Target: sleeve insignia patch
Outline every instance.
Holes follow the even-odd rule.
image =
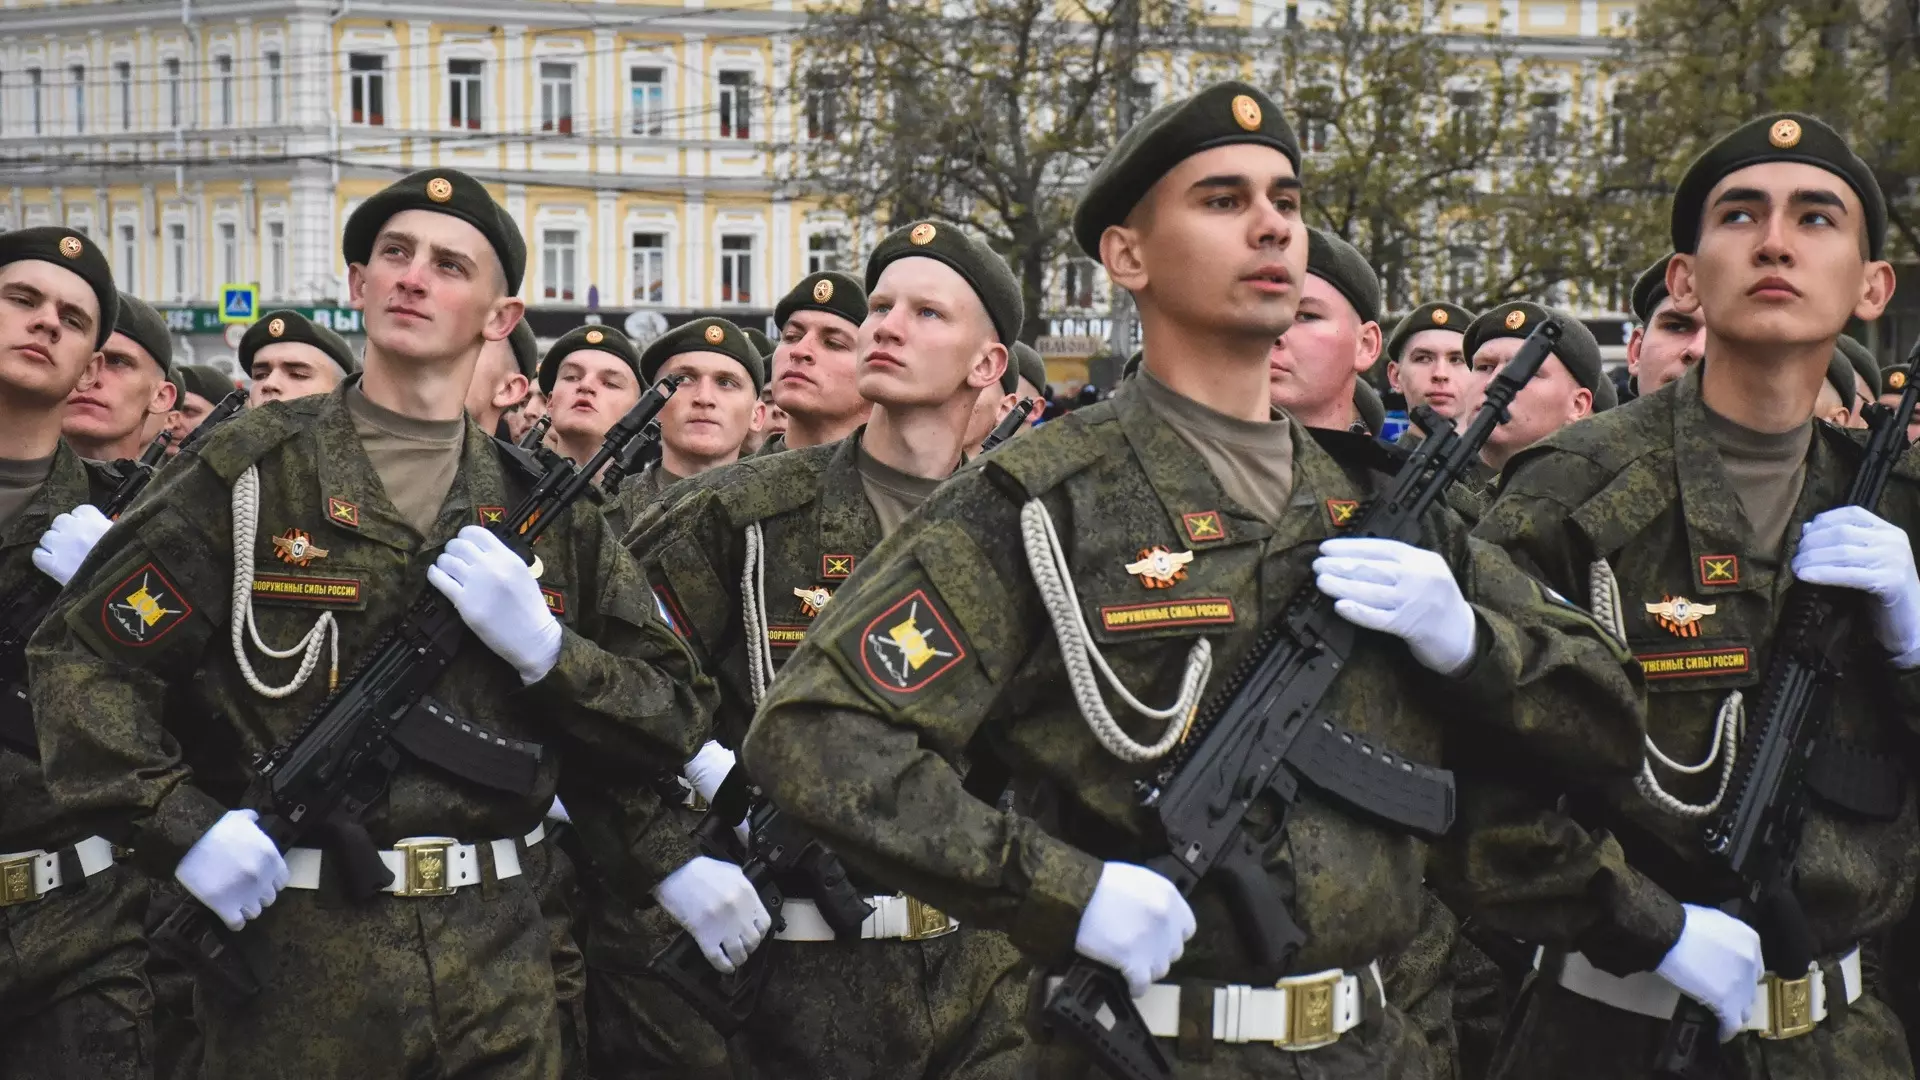
[[[822,559],[820,576],[824,579],[833,580],[843,580],[851,576],[856,562],[856,556],[852,554],[824,554]]]
[[[153,563],[146,563],[109,592],[102,605],[102,624],[110,636],[121,644],[133,647],[151,646],[187,619],[194,611],[193,607]]]
[[[499,506],[476,506],[476,511],[478,523],[483,526],[502,524],[504,520],[505,507]]]
[[[343,526],[357,529],[360,523],[359,508],[355,503],[333,497],[326,497],[326,512],[329,519]]]
[[[668,628],[683,639],[687,636],[685,628],[686,624],[677,602],[669,589],[661,585],[655,585],[653,589],[657,612]]]
[[[1727,586],[1740,584],[1740,574],[1738,555],[1704,555],[1699,557],[1699,581],[1702,586]]]
[[[1182,519],[1189,543],[1194,544],[1223,541],[1226,537],[1223,521],[1218,511],[1210,510],[1183,514]]]
[[[914,694],[957,665],[968,655],[948,622],[925,591],[916,589],[877,616],[860,632],[859,654],[863,670],[877,688],[895,694]]]
[[[793,593],[801,602],[803,618],[815,618],[831,599],[832,591],[824,586],[816,586],[811,588],[793,588]]]

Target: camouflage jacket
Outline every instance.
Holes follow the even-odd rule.
[[[1737,689],[1754,710],[1802,523],[1842,501],[1861,457],[1858,435],[1816,423],[1802,490],[1777,560],[1757,556],[1755,538],[1707,431],[1698,366],[1669,387],[1557,433],[1511,462],[1503,491],[1476,535],[1506,547],[1554,588],[1587,600],[1595,561],[1605,558],[1618,582],[1629,646],[1646,674],[1648,734],[1669,758],[1690,763],[1705,760],[1719,707]],[[1850,667],[1833,704],[1829,745],[1845,752],[1820,767],[1798,861],[1798,886],[1819,950],[1837,952],[1898,919],[1910,906],[1920,859],[1908,740],[1920,716],[1920,672],[1893,672],[1864,617],[1857,623]],[[1702,821],[1664,813],[1624,782],[1577,815],[1606,842],[1581,848],[1582,859],[1557,859],[1548,848],[1535,853],[1544,871],[1532,889],[1509,893],[1489,920],[1528,940],[1566,943],[1613,970],[1652,969],[1676,940],[1683,921],[1680,902],[1720,903],[1734,887],[1713,870],[1701,841]],[[1877,512],[1909,531],[1920,523],[1920,471],[1911,455],[1899,467]],[[1718,767],[1691,778],[1654,765],[1663,788],[1691,804],[1710,801],[1718,782]],[[1878,806],[1861,805],[1862,777],[1892,777],[1892,792]],[[1863,772],[1826,771],[1844,760]]]
[[[1064,961],[1104,859],[1138,862],[1167,852],[1154,815],[1137,803],[1134,784],[1155,766],[1126,764],[1100,746],[1081,716],[1022,547],[1021,506],[1038,497],[1056,522],[1088,632],[1127,688],[1154,706],[1173,700],[1196,635],[1212,639],[1216,690],[1310,577],[1318,547],[1368,494],[1371,476],[1348,471],[1295,426],[1292,508],[1276,530],[1227,498],[1202,459],[1135,395],[1078,410],[1008,444],[948,481],[907,525],[872,552],[811,628],[760,710],[744,747],[744,762],[771,794],[853,864],[976,925],[1003,930],[1040,963]],[[1350,670],[1322,704],[1328,715],[1415,760],[1439,764],[1462,752],[1587,768],[1622,774],[1638,762],[1637,687],[1612,641],[1585,616],[1544,593],[1493,547],[1470,541],[1459,518],[1440,508],[1427,518],[1427,542],[1451,562],[1478,614],[1480,652],[1459,678],[1442,678],[1417,665],[1399,640],[1363,634]],[[1294,960],[1298,972],[1361,964],[1404,947],[1419,924],[1425,846],[1410,834],[1362,820],[1330,800],[1303,793],[1282,836],[1266,796],[1246,820],[1309,942]],[[1191,898],[1200,928],[1174,975],[1248,983],[1258,978],[1216,883],[1204,880]],[[1020,783],[1034,779],[1052,789],[1060,814],[1046,826],[968,795],[953,765],[969,755],[993,755]],[[1193,556],[1164,587],[1126,568],[1157,548]],[[1165,724],[1129,712],[1105,695],[1130,736],[1152,742]]]
[[[99,505],[107,501],[118,481],[112,466],[83,460],[63,441],[59,443],[49,475],[38,493],[11,519],[0,525],[0,597],[22,588],[55,589],[54,582],[33,565],[32,553],[55,517],[84,503]],[[0,852],[53,848],[71,843],[89,834],[57,826],[58,814],[43,780],[38,759],[0,740],[0,813]]]
[[[241,804],[257,754],[283,744],[327,695],[326,656],[308,684],[284,699],[268,699],[245,683],[231,644],[235,558],[252,559],[255,620],[260,640],[284,649],[330,611],[338,621],[342,680],[424,588],[427,567],[462,526],[497,521],[528,487],[491,438],[469,422],[459,470],[431,531],[423,538],[394,509],[356,435],[342,398],[342,391],[251,410],[222,428],[194,454],[179,457],[103,540],[31,643],[29,661],[38,732],[54,796],[91,832],[111,827],[131,840],[150,872],[166,873],[224,810]],[[433,691],[435,698],[479,729],[545,747],[532,793],[519,797],[480,787],[418,762],[405,762],[364,820],[377,845],[420,834],[475,840],[522,835],[541,820],[558,787],[573,812],[633,793],[640,782],[676,770],[699,743],[685,717],[699,714],[707,691],[680,642],[658,618],[644,581],[597,513],[576,507],[540,538],[541,588],[564,629],[557,664],[531,687],[479,641],[468,639]],[[257,535],[250,552],[234,551],[233,484],[251,463],[260,471]],[[284,683],[298,660],[274,660],[248,645],[248,658],[265,683]]]

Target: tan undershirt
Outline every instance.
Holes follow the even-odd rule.
[[[862,445],[858,448],[857,463],[864,493],[879,521],[883,538],[890,536],[907,517],[921,506],[942,481],[914,476],[904,473],[873,458]]]
[[[369,401],[357,384],[347,389],[344,400],[352,423],[388,497],[405,520],[424,535],[432,529],[455,478],[462,453],[466,420],[427,421],[401,415]]]
[[[1224,493],[1270,524],[1277,525],[1290,499],[1293,475],[1293,449],[1289,422],[1284,414],[1275,411],[1269,421],[1248,421],[1221,414],[1170,389],[1142,365],[1135,380],[1143,401],[1204,459]]]
[[[1706,432],[1718,451],[1744,514],[1756,534],[1757,557],[1770,560],[1777,559],[1805,479],[1807,455],[1813,430],[1811,421],[1789,431],[1777,434],[1755,432],[1706,410]]]
[[[30,503],[44,485],[51,472],[54,456],[50,454],[44,458],[27,460],[0,459],[0,526],[9,522]],[[58,508],[57,513],[72,508]]]

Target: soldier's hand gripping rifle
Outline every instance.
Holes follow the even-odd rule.
[[[62,587],[50,577],[35,573],[0,597],[0,742],[36,758],[38,750],[27,686],[25,655],[27,640],[48,614]],[[172,433],[162,431],[135,461],[121,463],[120,479],[99,510],[112,521],[129,509],[163,464]],[[183,451],[195,449],[216,427],[245,407],[246,393],[236,390],[220,402],[182,446]]]
[[[1291,599],[1276,625],[1267,628],[1187,739],[1151,781],[1140,782],[1142,803],[1156,812],[1170,852],[1146,863],[1188,895],[1209,874],[1219,882],[1256,965],[1277,979],[1307,938],[1288,912],[1290,898],[1263,869],[1260,848],[1241,825],[1252,803],[1268,792],[1278,801],[1281,829],[1303,783],[1362,815],[1432,838],[1448,830],[1455,814],[1451,773],[1413,763],[1318,714],[1319,706],[1350,659],[1362,631],[1335,613],[1335,602],[1308,581]],[[1428,435],[1379,495],[1356,516],[1348,535],[1418,543],[1423,516],[1472,465],[1516,394],[1532,379],[1563,332],[1559,321],[1549,319],[1533,331],[1514,358],[1488,384],[1484,404],[1462,431],[1422,406],[1415,418]],[[1124,1080],[1164,1080],[1172,1075],[1171,1061],[1138,1012],[1124,977],[1106,965],[1079,958],[1043,1004],[1044,1022],[1082,1047],[1099,1067]],[[1331,1030],[1290,1033],[1296,1043],[1333,1035]]]
[[[283,850],[303,843],[324,848],[339,868],[344,893],[352,900],[366,899],[394,881],[361,822],[406,756],[411,755],[488,788],[526,796],[536,783],[541,751],[536,745],[498,738],[461,721],[428,693],[472,636],[451,600],[426,584],[401,619],[380,638],[352,674],[321,703],[294,737],[258,759],[246,803],[259,813],[259,827]],[[556,458],[521,501],[492,530],[539,573],[532,547],[541,534],[592,487],[595,474],[637,438],[678,384],[662,379],[610,430],[598,452],[582,466]],[[243,955],[234,936],[200,904],[181,904],[150,938],[155,949],[191,965],[236,996],[248,997],[260,991],[261,975]]]
[[[1807,807],[1807,770],[1829,719],[1832,694],[1844,674],[1852,632],[1865,597],[1855,590],[1796,581],[1786,593],[1747,740],[1735,767],[1728,810],[1708,827],[1703,838],[1711,857],[1739,883],[1739,893],[1721,909],[1753,927],[1760,934],[1766,967],[1783,985],[1818,977],[1813,935],[1794,889],[1794,866]],[[1909,382],[1896,406],[1868,405],[1870,433],[1865,452],[1842,505],[1876,509],[1894,468],[1908,448],[1907,430],[1920,397],[1920,382]],[[1703,1004],[1682,995],[1654,1067],[1661,1080],[1712,1080],[1720,1075],[1718,1017]],[[1920,362],[1920,343],[1916,345],[1907,363]],[[1776,997],[1792,996],[1785,987],[1776,987]]]
[[[992,450],[1016,434],[1032,414],[1035,404],[1034,398],[1026,398],[1019,401],[983,442],[981,449],[982,454]]]

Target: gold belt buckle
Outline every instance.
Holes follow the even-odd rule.
[[[443,837],[427,837],[402,840],[394,846],[404,857],[404,874],[395,895],[406,897],[451,896],[456,891],[449,880],[449,850],[458,843],[455,839]]]
[[[40,855],[23,855],[0,862],[0,907],[6,907],[39,899],[41,895],[37,886],[37,865]]]
[[[1339,1038],[1334,1029],[1335,993],[1344,975],[1340,970],[1327,975],[1298,981],[1283,980],[1276,984],[1287,991],[1288,1037],[1275,1045],[1298,1049],[1305,1049],[1333,1043]]]
[[[908,896],[908,928],[903,940],[920,941],[941,937],[958,929],[957,924],[943,912],[915,898]]]
[[[1793,1038],[1813,1031],[1817,1025],[1813,1014],[1812,983],[1819,971],[1816,965],[1805,975],[1797,979],[1784,979],[1770,972],[1764,975],[1764,984],[1768,990],[1769,1005],[1768,1028],[1760,1033],[1761,1037],[1775,1040]]]

